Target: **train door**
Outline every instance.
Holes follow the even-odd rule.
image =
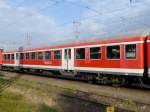
[[[20,53],[15,53],[14,58],[15,62],[15,66],[17,66],[17,68],[20,64]]]
[[[68,70],[73,70],[74,68],[74,48],[66,48],[68,49],[63,49],[63,69]]]

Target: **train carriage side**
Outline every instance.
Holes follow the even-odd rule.
[[[144,57],[141,55],[144,55],[144,41],[145,37],[135,37],[133,38],[129,38],[112,40],[101,42],[98,44],[93,45],[89,45],[78,47],[75,48],[75,70],[81,72],[89,74],[90,73],[98,73],[99,75],[103,75],[111,77],[112,75],[114,76],[133,77],[143,77],[144,69]]]
[[[150,77],[150,36],[147,36],[147,46],[145,47],[146,49],[147,54],[146,52],[146,58],[145,63],[146,61],[146,66],[148,74],[149,79]]]
[[[5,66],[12,68],[15,66],[15,53],[13,52],[3,52],[3,67],[7,67]]]
[[[26,68],[43,70],[57,70],[61,69],[62,64],[62,60],[61,56],[62,54],[62,50],[60,49],[41,49],[43,50],[36,49],[38,50],[27,51],[29,50],[21,52],[20,53],[20,65],[22,68]]]
[[[0,69],[1,69],[3,61],[3,49],[0,49]]]

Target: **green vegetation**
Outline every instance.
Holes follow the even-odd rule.
[[[23,96],[13,93],[9,92],[5,92],[1,95],[0,100],[0,112],[31,112],[35,111],[35,107],[32,105],[27,102],[29,101],[26,101],[23,97]],[[32,111],[31,109],[32,107]]]
[[[2,93],[0,97],[0,112],[57,112],[57,111],[48,106],[44,104],[39,105],[38,103],[38,105],[30,103],[32,102],[26,99],[26,98],[19,94],[11,92],[6,91]]]
[[[48,106],[44,104],[41,104],[38,110],[38,112],[58,112],[56,110],[51,108]]]

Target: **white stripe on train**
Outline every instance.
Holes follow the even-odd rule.
[[[81,71],[79,70],[84,71],[91,71],[95,72],[93,71],[98,72],[108,72],[121,73],[125,73],[123,74],[127,75],[130,73],[139,75],[137,76],[142,76],[142,75],[144,71],[144,69],[134,69],[120,68],[98,68],[84,67],[74,67],[74,71],[75,70]],[[20,65],[21,67],[26,68],[34,68],[49,69],[59,69],[59,70],[64,68],[61,66],[50,66],[36,65]],[[5,66],[11,66],[16,67],[14,64],[2,64]],[[149,72],[150,74],[150,70],[149,68]]]

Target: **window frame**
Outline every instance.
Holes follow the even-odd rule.
[[[80,47],[82,48],[76,48],[75,51],[76,54],[75,57],[76,60],[86,60],[86,48],[84,47]],[[77,59],[77,49],[84,49],[85,51],[84,59]]]
[[[11,54],[7,54],[7,60],[11,60]]]
[[[44,58],[43,51],[38,51],[37,54],[37,59],[39,60],[43,60]],[[43,58],[39,59],[39,53],[43,54],[42,55],[42,57]]]
[[[22,52],[21,54],[20,52],[20,60],[25,60],[26,59],[25,55],[26,54]]]
[[[32,52],[30,52],[30,56],[31,60],[37,60],[35,59],[37,59],[35,50],[34,52]],[[34,59],[33,59],[32,55],[33,56],[32,54],[34,53],[35,54]]]
[[[7,54],[3,54],[3,59],[6,60],[7,60]]]
[[[119,44],[115,44],[117,45],[107,45],[106,48],[106,59],[109,60],[120,60],[121,58],[122,53],[121,52],[121,45]],[[113,47],[114,46],[119,46],[120,50],[120,57],[116,59],[111,59],[107,57],[108,52],[107,47]]]
[[[56,60],[61,60],[62,59],[62,55],[61,50],[54,50],[53,53],[53,59]],[[60,58],[59,59],[55,59],[55,52],[58,51],[60,52]]]
[[[25,60],[29,60],[30,60],[30,53],[29,52],[25,52],[24,54],[25,56]],[[27,54],[29,54],[29,55],[28,59],[27,58]]]
[[[102,58],[102,47],[100,46],[92,46],[94,47],[89,47],[89,59],[92,60],[101,60]],[[98,59],[91,59],[91,48],[100,48],[101,52],[100,53],[100,58]]]
[[[49,49],[48,51],[44,51],[44,60],[52,60],[52,56],[51,58],[52,54],[52,53]],[[49,59],[46,58],[46,53],[49,52]]]
[[[14,60],[15,57],[13,53],[11,55],[11,60]]]
[[[129,43],[130,44],[125,44],[124,47],[124,56],[125,60],[137,60],[137,55],[138,57],[137,53],[138,55],[138,48],[137,50],[138,46],[135,42],[135,44]],[[136,45],[136,54],[135,52],[136,56],[134,59],[130,59],[126,58],[126,46],[128,45]]]

